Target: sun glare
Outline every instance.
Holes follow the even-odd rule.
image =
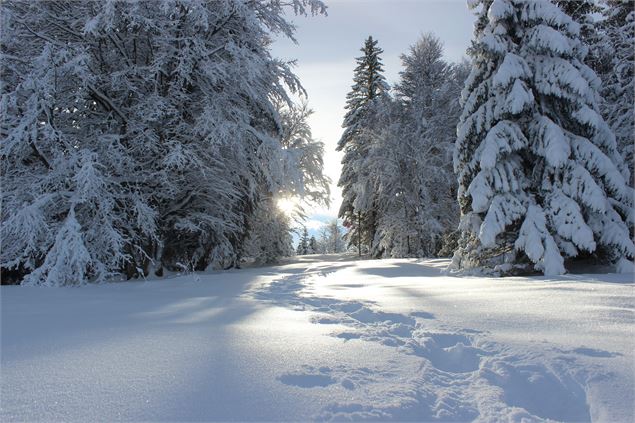
[[[291,216],[295,210],[298,202],[295,198],[291,197],[283,197],[278,199],[277,204],[279,210],[288,216]]]
[[[277,200],[277,208],[288,216],[291,216],[296,209],[297,204],[297,200],[293,198],[289,197],[284,197]]]

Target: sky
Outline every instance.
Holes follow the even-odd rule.
[[[344,116],[346,96],[351,86],[356,57],[360,56],[364,40],[370,35],[377,39],[384,52],[382,56],[387,81],[392,85],[398,81],[401,64],[400,56],[424,33],[431,32],[444,42],[446,59],[459,62],[464,56],[471,39],[474,19],[464,0],[326,0],[328,16],[291,17],[297,28],[296,34],[297,44],[287,39],[278,39],[273,45],[272,52],[275,57],[286,60],[297,60],[295,72],[307,92],[309,105],[315,112],[310,119],[313,136],[325,144],[325,172],[331,179],[332,202],[329,208],[316,208],[309,211],[309,218],[305,223],[309,230],[316,230],[325,221],[336,217],[341,201],[341,194],[336,185],[341,169],[341,154],[334,150],[342,132],[341,124]]]

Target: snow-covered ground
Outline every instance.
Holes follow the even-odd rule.
[[[355,261],[345,256],[308,256],[278,267],[248,269],[143,282],[117,283],[79,288],[46,288],[2,287],[1,421],[62,420],[66,421],[155,420],[336,420],[499,421],[543,420],[634,422],[635,353],[633,275],[581,275],[552,278],[459,278],[442,275],[447,260],[407,260]]]

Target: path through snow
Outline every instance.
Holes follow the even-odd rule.
[[[141,283],[122,283],[76,289],[2,287],[2,420],[308,420],[523,421],[634,421],[635,376],[633,327],[634,305],[632,275],[590,275],[564,276],[557,279],[535,278],[492,279],[447,277],[441,273],[445,260],[352,261],[348,256],[305,257],[277,267],[217,273]]]

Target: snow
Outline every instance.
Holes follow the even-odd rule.
[[[508,111],[513,114],[518,114],[527,108],[530,108],[534,100],[532,92],[520,79],[516,79],[508,95],[505,100],[505,106]]]
[[[495,124],[488,132],[482,144],[482,149],[479,155],[480,145],[477,151],[477,158],[480,154],[480,163],[481,169],[493,169],[499,157],[506,153],[519,150],[526,146],[528,142],[521,130],[515,122],[504,120]]]
[[[595,274],[511,278],[453,277],[444,274],[448,259],[356,261],[350,255],[303,256],[280,266],[170,277],[166,279],[64,288],[2,286],[1,421],[191,420],[314,420],[523,421],[563,420],[568,421],[634,421],[635,356],[633,274]]]
[[[520,78],[529,78],[531,74],[529,66],[523,58],[513,53],[507,53],[504,58],[503,61],[493,77],[492,82],[494,88],[504,88],[510,85],[513,80]]]
[[[568,140],[565,136],[563,130],[550,119],[546,116],[541,116],[535,119],[535,130],[537,133],[537,154],[545,157],[547,163],[555,168],[559,168],[566,162],[570,155],[571,149]]]

